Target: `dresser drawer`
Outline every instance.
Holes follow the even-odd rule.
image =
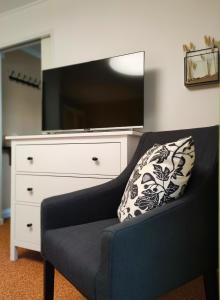
[[[100,178],[70,177],[48,176],[26,175],[16,175],[15,200],[18,202],[29,202],[40,203],[44,199],[51,196],[67,193],[101,184],[106,182],[110,180],[109,178]]]
[[[27,242],[38,245],[40,244],[40,207],[35,206],[17,205],[15,207],[15,240],[23,242]]]
[[[120,172],[120,143],[95,143],[91,144],[60,144],[38,145],[16,145],[16,171],[25,172],[35,172],[75,174],[83,174],[94,175],[98,174],[103,175],[118,175]]]

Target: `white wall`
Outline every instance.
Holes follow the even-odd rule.
[[[219,122],[219,88],[213,87],[190,90],[184,87],[183,80],[184,80],[182,44],[191,41],[199,48],[204,47],[203,38],[205,34],[213,36],[220,40],[220,20],[219,16],[220,6],[220,0],[170,0],[162,1],[132,0],[114,0],[110,1],[96,0],[91,1],[71,0],[49,0],[11,14],[0,15],[0,33],[1,39],[0,48],[48,31],[52,31],[51,54],[51,67],[92,60],[145,49],[146,53],[145,112],[145,130],[164,130],[211,125]]]

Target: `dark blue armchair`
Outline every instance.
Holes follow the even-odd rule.
[[[134,156],[130,163],[120,176],[105,184],[83,190],[46,199],[42,202],[41,211],[41,223],[42,255],[45,261],[44,268],[44,300],[53,300],[54,276],[54,268],[64,275],[88,300],[154,300],[161,295],[203,274],[207,299],[212,300],[218,300],[217,270],[218,266],[218,126],[211,127],[143,134]],[[130,175],[137,162],[144,152],[156,143],[166,143],[189,135],[193,136],[196,152],[196,162],[184,196],[173,202],[123,223],[119,223],[116,214],[121,198]]]

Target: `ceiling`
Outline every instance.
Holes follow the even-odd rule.
[[[39,0],[0,0],[0,13],[3,13],[20,7],[24,6],[28,4],[31,4],[38,1]]]

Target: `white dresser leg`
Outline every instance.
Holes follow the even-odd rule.
[[[12,245],[11,244],[10,251],[10,260],[12,261],[16,261],[18,258],[17,247]]]

